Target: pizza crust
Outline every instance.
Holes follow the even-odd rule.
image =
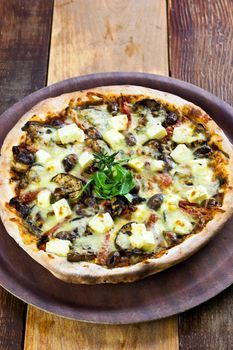
[[[230,171],[233,167],[233,152],[231,144],[223,132],[211,118],[199,107],[177,96],[164,92],[137,86],[113,86],[101,87],[84,91],[68,93],[58,97],[46,99],[36,105],[22,117],[14,127],[8,134],[4,142],[1,150],[0,165],[1,169],[0,180],[0,189],[1,193],[0,202],[0,213],[4,226],[11,237],[35,260],[57,277],[67,282],[88,284],[130,282],[143,278],[161,271],[186,259],[208,242],[221,228],[232,214],[233,210],[232,196],[233,194],[233,173]],[[7,208],[6,204],[14,195],[14,186],[9,183],[10,158],[12,146],[18,143],[23,133],[20,128],[35,114],[45,120],[48,111],[53,112],[58,112],[65,108],[71,99],[85,99],[88,92],[100,93],[106,96],[121,95],[136,95],[140,98],[154,98],[166,103],[174,105],[180,112],[184,111],[197,121],[205,123],[205,127],[212,133],[218,134],[222,139],[222,149],[230,155],[228,168],[229,180],[229,189],[225,195],[222,208],[225,212],[216,214],[213,220],[209,221],[204,229],[200,232],[185,239],[182,243],[167,250],[162,256],[153,259],[149,259],[134,265],[109,269],[102,266],[86,262],[74,263],[68,262],[66,258],[59,257],[37,249],[36,243],[26,244],[20,232],[19,217]]]

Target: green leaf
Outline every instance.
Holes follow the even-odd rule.
[[[94,193],[97,198],[110,199],[118,195],[126,195],[135,185],[135,181],[132,173],[117,162],[115,162],[115,156],[119,153],[117,152],[109,156],[109,155],[102,153],[94,154],[97,161],[97,166],[99,170],[93,174],[87,184],[83,187],[82,192],[92,183]]]

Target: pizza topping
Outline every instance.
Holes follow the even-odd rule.
[[[211,154],[212,150],[211,147],[210,147],[206,145],[203,146],[195,150],[194,155],[200,157],[200,158],[202,157],[206,157],[206,156]]]
[[[173,112],[170,112],[167,116],[165,120],[164,125],[166,127],[173,125],[177,122],[178,118],[177,114]]]
[[[154,195],[148,200],[147,204],[148,206],[148,207],[152,209],[157,210],[160,208],[164,198],[163,194],[159,193]]]
[[[12,179],[16,184],[16,195],[9,203],[19,214],[28,231],[37,236],[37,248],[64,258],[71,262],[90,261],[111,268],[131,265],[162,252],[184,240],[186,235],[195,234],[201,231],[208,221],[212,219],[223,203],[224,191],[227,186],[225,167],[228,163],[228,155],[222,152],[219,137],[210,137],[204,125],[193,121],[172,106],[165,105],[162,101],[145,98],[141,100],[129,96],[106,99],[102,96],[89,94],[86,101],[74,100],[62,111],[53,116],[49,114],[43,121],[36,115],[22,128],[25,133],[22,143],[12,148]]]
[[[35,159],[35,155],[31,152],[22,146],[13,146],[12,150],[14,157],[16,161],[27,165],[31,165],[34,163]]]
[[[53,239],[54,240],[49,240],[46,244],[46,252],[55,254],[62,257],[66,257],[70,249],[71,244],[69,240]]]
[[[133,133],[129,132],[125,134],[125,140],[128,146],[135,146],[137,142],[136,138]]]
[[[64,144],[71,143],[76,141],[79,142],[83,142],[84,140],[84,132],[74,123],[67,125],[59,129],[58,130],[58,136],[62,144]]]

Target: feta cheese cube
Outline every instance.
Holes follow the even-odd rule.
[[[146,129],[146,134],[149,140],[150,139],[160,139],[166,136],[167,134],[166,129],[159,123],[155,123],[157,124],[150,124]]]
[[[63,172],[62,164],[60,160],[56,159],[52,160],[50,160],[46,163],[45,167],[48,172],[52,175],[53,173],[53,175]]]
[[[37,206],[42,209],[47,209],[51,206],[50,201],[51,192],[47,189],[43,189],[45,190],[40,191],[37,196]]]
[[[46,243],[46,252],[55,254],[62,257],[66,257],[70,249],[71,243],[69,240],[65,240],[57,239],[55,238]]]
[[[178,195],[174,194],[169,194],[165,196],[162,206],[162,209],[166,211],[167,212],[176,211],[179,205],[180,197]]]
[[[52,205],[53,210],[56,218],[58,222],[62,221],[63,219],[72,214],[72,212],[68,203],[66,200],[66,199],[63,198],[53,204]]]
[[[99,233],[105,233],[113,227],[114,223],[114,222],[112,219],[112,218],[109,213],[99,213],[89,220],[88,225],[94,232]]]
[[[51,157],[51,155],[47,152],[42,149],[38,150],[35,154],[36,158],[36,162],[41,163],[39,164],[43,164],[47,162]]]
[[[185,143],[189,143],[193,142],[193,129],[187,124],[183,124],[180,126],[175,127],[173,132],[172,139],[175,142],[180,144]]]
[[[130,237],[129,238],[131,245],[134,248],[142,249],[150,252],[154,250],[155,246],[155,241],[154,236],[152,231],[147,231],[145,226],[144,224],[140,224],[132,223],[131,230],[132,233]]]
[[[164,161],[160,160],[152,160],[151,165],[151,170],[155,172],[160,171],[162,171],[164,168]]]
[[[171,156],[175,162],[182,164],[183,163],[187,163],[193,159],[193,154],[191,150],[185,145],[183,144],[178,144],[175,149],[171,152]]]
[[[118,131],[111,129],[107,131],[103,134],[103,139],[108,143],[113,150],[117,151],[121,149],[123,149],[122,148],[124,144],[124,140],[125,140],[123,135]]]
[[[85,137],[83,130],[82,130],[74,123],[67,125],[59,129],[58,130],[58,136],[62,144],[64,144],[71,143],[76,141],[79,142],[83,142]]]
[[[132,213],[132,221],[143,222],[145,222],[147,220],[151,213],[149,208],[148,208],[146,204],[141,204],[137,206],[137,210],[136,211]]]
[[[208,193],[205,187],[201,185],[197,185],[199,186],[194,187],[186,192],[186,196],[189,202],[192,203],[196,203],[200,204],[206,199],[209,197],[208,194]]]
[[[140,158],[135,158],[128,161],[128,166],[137,171],[137,172],[141,172],[143,170],[144,166],[144,160]]]
[[[121,114],[123,115],[118,115],[110,118],[108,122],[108,125],[110,129],[118,130],[119,131],[126,130],[127,128],[128,123],[128,119],[126,114]]]
[[[173,231],[178,234],[183,235],[187,234],[191,232],[193,228],[192,219],[188,214],[184,213],[181,209],[177,208],[175,211],[167,213],[166,218],[167,227],[169,231]]]
[[[91,165],[93,162],[95,158],[94,158],[93,154],[89,153],[91,152],[86,151],[82,153],[79,157],[79,163],[82,169],[84,169]]]
[[[181,218],[175,221],[173,225],[173,231],[178,234],[183,235],[190,233],[192,231],[193,225],[187,219]]]

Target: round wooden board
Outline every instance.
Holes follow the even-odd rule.
[[[6,232],[2,224],[0,222],[0,277],[1,285],[17,297],[44,310],[69,318],[98,323],[121,324],[135,323],[159,319],[182,312],[200,304],[219,293],[230,285],[233,281],[233,259],[232,255],[233,247],[232,218],[210,243],[188,260],[160,273],[140,281],[130,284],[106,285],[76,285],[68,284],[57,279],[45,269],[27,255]],[[203,108],[220,126],[225,132],[231,141],[233,141],[233,108],[209,93],[192,85],[172,78],[140,73],[102,73],[73,78],[42,89],[28,96],[13,106],[0,117],[0,145],[7,133],[21,116],[34,105],[38,102],[46,98],[59,95],[63,93],[100,86],[126,84],[140,85],[173,93],[193,102]]]

